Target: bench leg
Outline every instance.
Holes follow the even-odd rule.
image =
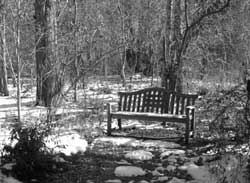
[[[118,123],[119,130],[123,130],[122,129],[121,119],[117,119]]]
[[[110,104],[107,104],[107,135],[110,136],[111,135],[111,131],[112,129],[111,130],[112,126],[112,118],[110,112],[111,114],[111,108]]]
[[[111,134],[111,128],[112,120],[110,116],[108,116],[108,120],[107,129],[107,135],[110,136]]]
[[[192,136],[190,137],[194,138],[195,136],[195,115],[193,110],[192,112],[192,117],[191,124],[191,128]]]
[[[188,119],[186,123],[186,127],[185,138],[185,144],[188,145],[189,143],[190,127],[190,119]]]

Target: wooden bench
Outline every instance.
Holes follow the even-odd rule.
[[[185,143],[188,144],[189,142],[189,136],[194,137],[195,125],[195,106],[194,108],[195,101],[198,97],[198,95],[182,94],[165,90],[164,88],[154,87],[140,90],[132,92],[118,92],[119,98],[118,107],[118,111],[112,111],[109,102],[107,105],[107,116],[108,120],[107,129],[107,134],[110,136],[112,132],[112,119],[114,118],[118,119],[118,126],[121,131],[122,128],[121,119],[128,119],[145,120],[152,121],[169,122],[182,123],[186,125],[185,136]]]

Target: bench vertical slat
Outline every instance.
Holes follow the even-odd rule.
[[[123,111],[127,111],[127,94],[124,95],[123,107]]]
[[[164,113],[168,113],[169,109],[170,97],[171,94],[169,92],[165,92],[165,96],[163,97],[167,100],[163,100],[167,102],[164,102],[164,110],[165,108]]]
[[[137,112],[141,112],[142,111],[141,106],[141,100],[142,94],[140,93],[136,96],[138,97],[137,104]]]
[[[112,118],[110,112],[111,114],[111,106],[108,102],[107,107],[107,119],[108,117],[107,122],[107,135],[110,136],[111,135],[112,125]]]
[[[147,112],[150,112],[151,105],[152,99],[151,101],[152,93],[151,92],[153,91],[149,91],[148,93],[147,102]]]
[[[195,115],[194,110],[195,109],[191,110],[191,117],[192,115],[191,120],[191,129],[190,129],[192,132],[192,137],[195,137]],[[192,104],[194,107],[196,98],[197,97],[193,97],[192,100]]]
[[[172,93],[170,106],[171,114],[174,114],[174,109],[175,105],[174,107],[175,102],[175,98],[176,96],[177,95],[173,94]]]
[[[133,97],[132,111],[135,112],[136,105],[137,95],[138,94],[134,94]]]
[[[141,105],[142,109],[142,112],[147,112],[146,109],[147,111],[146,107],[147,103],[147,92],[145,92],[144,94],[143,92],[142,101],[142,107]]]
[[[185,99],[187,99],[183,96],[182,95],[181,102],[181,109],[180,113],[182,116],[185,112],[184,110],[185,108]]]
[[[190,104],[190,98],[187,98],[187,105],[185,106],[189,106]]]
[[[175,114],[178,115],[179,114],[179,110],[180,96],[178,94],[176,97],[176,109]]]
[[[129,94],[128,97],[128,104],[127,111],[131,111],[131,104],[132,98],[132,94]]]
[[[152,98],[149,98],[150,106],[150,112],[154,112],[155,110],[156,107],[157,109],[156,102],[156,94],[157,90],[155,88],[152,92],[151,90],[151,96],[150,97]]]
[[[161,100],[160,100],[162,96],[162,91],[158,91],[158,98],[156,102],[157,102],[156,112],[159,113],[159,108],[161,111]]]
[[[122,103],[123,95],[119,94],[119,98],[118,107],[118,111],[121,111],[122,109]]]

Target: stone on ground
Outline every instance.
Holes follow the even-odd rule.
[[[186,170],[188,174],[192,176],[193,178],[201,183],[205,183],[216,182],[215,178],[211,175],[208,169],[204,166],[198,166],[193,163],[194,162],[188,162],[190,163],[186,163],[178,168],[181,170]]]
[[[162,158],[168,156],[172,154],[176,155],[180,155],[185,154],[185,151],[184,150],[174,149],[167,149],[167,150],[162,153],[161,153],[160,157]]]
[[[3,183],[22,183],[22,182],[18,180],[13,178],[13,177],[10,176],[8,177],[3,174],[2,173],[0,170],[0,182]]]
[[[164,183],[168,181],[169,177],[167,176],[161,176],[163,177],[158,177],[157,179],[150,181],[153,183],[157,182],[157,183],[161,182],[165,182]]]
[[[106,180],[105,183],[122,183],[122,181],[118,179],[115,179],[111,180]]]
[[[168,182],[171,183],[185,183],[186,181],[187,180],[181,179],[179,179],[175,177],[174,177]]]
[[[175,171],[176,169],[176,167],[172,165],[168,165],[166,169],[168,170],[166,171],[172,172],[170,171]]]
[[[114,173],[115,173],[116,176],[121,177],[127,177],[142,176],[146,174],[146,173],[142,168],[133,166],[120,166],[116,168]]]
[[[146,160],[151,160],[153,158],[153,154],[151,152],[143,150],[136,150],[134,151],[128,152],[125,156],[125,158],[139,160],[143,160],[141,161]]]

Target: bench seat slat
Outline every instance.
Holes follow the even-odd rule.
[[[148,113],[142,112],[129,112],[117,111],[119,112],[115,112],[111,113],[112,118],[116,118],[131,119],[145,120],[158,121],[164,121],[166,120],[170,122],[185,123],[187,119],[187,117],[186,115],[182,115],[166,114],[161,114],[146,112]]]

